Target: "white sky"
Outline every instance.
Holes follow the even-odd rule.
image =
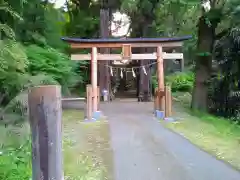
[[[64,5],[66,1],[67,0],[53,0],[51,1],[55,2],[56,8],[58,8]]]

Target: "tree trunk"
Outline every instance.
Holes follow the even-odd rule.
[[[207,111],[208,107],[208,83],[207,83],[211,75],[212,63],[212,55],[214,40],[215,31],[216,27],[215,25],[210,25],[206,22],[206,18],[203,16],[199,19],[198,28],[198,42],[197,47],[198,53],[196,57],[196,58],[195,81],[193,91],[191,108],[194,109],[203,111]]]
[[[109,61],[102,61],[100,62],[99,63],[99,81],[100,91],[101,93],[103,89],[110,91],[110,76],[108,68],[109,64]],[[110,18],[110,12],[109,8],[105,8],[105,5],[100,11],[100,34],[101,38],[109,38],[110,32],[109,26]],[[105,48],[100,50],[100,53],[105,53],[109,54],[110,53],[110,49],[109,48]]]
[[[141,66],[144,67],[147,74],[144,74],[144,72],[142,68],[139,69],[140,72],[138,73],[140,74],[139,79],[139,97],[142,98],[143,101],[147,102],[151,101],[152,93],[152,91],[150,87],[151,82],[151,70],[149,66],[149,65],[151,61],[149,60],[141,60],[140,63]],[[152,48],[142,48],[142,53],[153,53]]]
[[[141,60],[140,62],[140,66],[144,67],[146,71],[147,74],[144,74],[144,72],[142,68],[139,69],[139,93],[138,97],[139,101],[143,101],[147,102],[151,101],[152,93],[152,91],[150,87],[151,82],[151,70],[149,66],[147,65],[149,65],[151,61],[149,60]],[[140,29],[141,27],[141,31],[142,37],[148,37],[149,32],[150,28],[149,28],[153,21],[153,19],[146,19],[143,26],[139,26]],[[142,53],[152,53],[154,49],[150,48],[141,48],[140,51]]]

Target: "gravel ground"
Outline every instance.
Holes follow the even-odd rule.
[[[182,137],[162,127],[160,123],[154,118],[152,113],[153,109],[153,103],[141,103],[129,101],[113,101],[115,102],[101,104],[101,109],[106,116],[107,116],[110,123],[111,135],[111,143],[114,153],[114,168],[115,180],[240,180],[240,173],[224,163],[215,159],[215,158],[198,148]]]

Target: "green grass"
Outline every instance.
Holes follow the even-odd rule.
[[[190,97],[185,95],[185,96],[178,94],[177,97],[175,93],[175,101],[174,110],[175,116],[181,119],[177,122],[173,123],[165,123],[165,126],[180,134],[190,141],[204,150],[217,157],[217,158],[229,163],[236,168],[240,170],[240,126],[237,125],[226,119],[221,118],[217,117],[211,115],[198,112],[192,112],[185,108],[187,104],[189,105],[188,101],[186,97]]]
[[[88,123],[83,122],[83,112],[76,110],[63,111],[63,143],[64,165],[64,172],[65,180],[96,180],[94,179],[103,180],[112,179],[112,152],[109,141],[109,129],[107,121],[102,120],[98,122]],[[30,129],[28,123],[26,123],[21,126],[9,126],[6,128],[0,125],[0,180],[28,180],[31,176],[31,154]]]
[[[31,175],[31,154],[29,132],[30,132],[29,127],[27,123],[24,124],[20,126],[13,126],[11,125],[6,128],[4,126],[0,125],[0,179],[3,180],[28,180]]]

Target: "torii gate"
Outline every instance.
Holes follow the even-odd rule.
[[[87,108],[89,118],[91,118],[92,114],[98,111],[98,94],[97,79],[98,81],[97,72],[97,61],[108,60],[112,61],[113,60],[121,61],[122,60],[150,60],[157,59],[157,64],[158,94],[157,104],[156,106],[159,111],[164,111],[165,103],[163,98],[165,93],[164,80],[164,74],[163,59],[181,59],[181,65],[183,66],[183,53],[167,53],[163,52],[164,49],[181,47],[183,45],[183,41],[191,38],[191,36],[183,36],[185,37],[167,38],[139,38],[117,39],[88,39],[70,38],[68,37],[62,38],[62,40],[68,42],[73,49],[82,49],[87,48],[92,50],[91,54],[71,54],[71,60],[91,60],[91,86],[92,90],[91,95],[91,99],[87,95],[87,102],[90,102],[90,104]],[[98,54],[98,48],[122,48],[122,54]],[[148,54],[132,54],[132,48],[141,48],[156,48],[156,52]]]

